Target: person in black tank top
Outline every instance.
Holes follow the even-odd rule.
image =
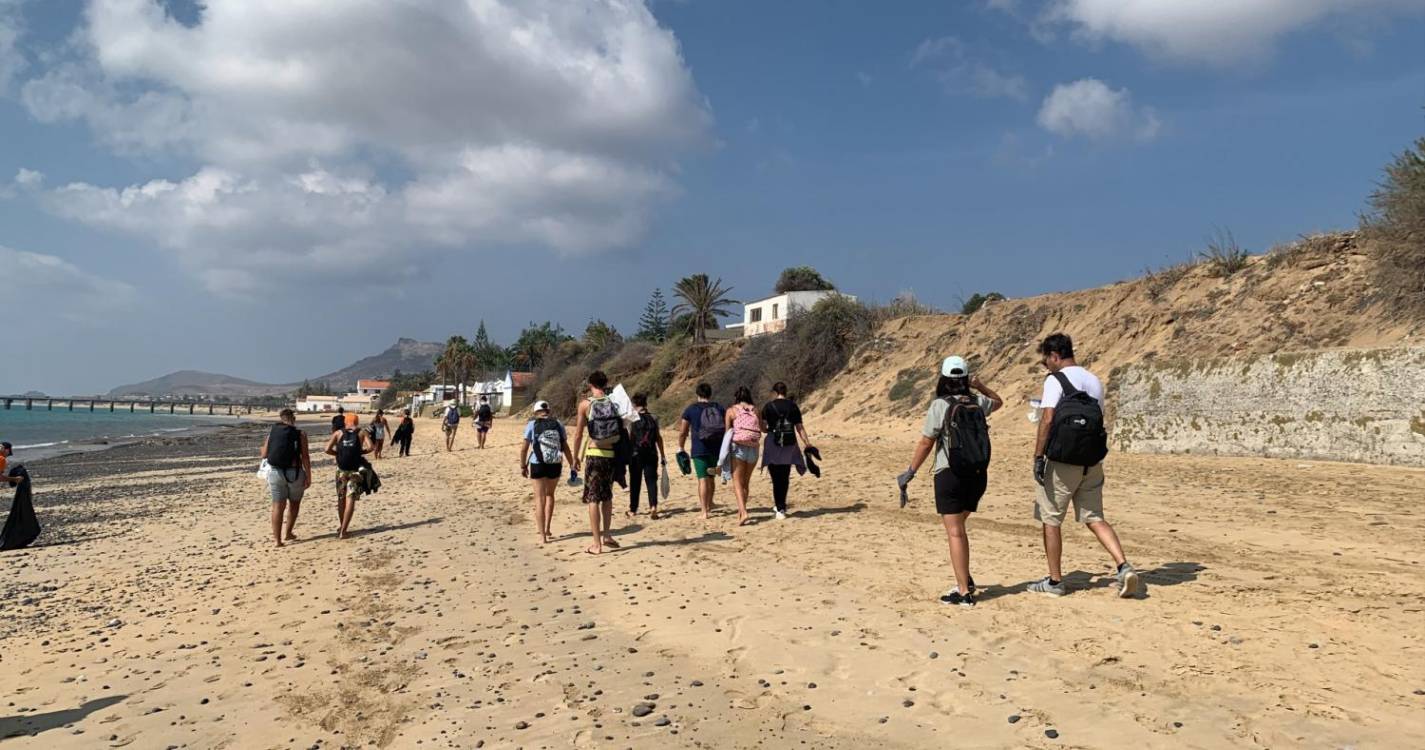
[[[337,510],[340,524],[338,538],[344,539],[348,537],[348,528],[353,515],[356,503],[365,485],[360,470],[365,463],[364,455],[371,453],[373,449],[367,434],[359,429],[359,421],[356,414],[347,414],[342,431],[333,433],[324,452],[336,458],[337,468],[336,482],[337,490]]]
[[[284,541],[294,541],[293,528],[298,516],[303,495],[311,483],[310,458],[306,434],[295,426],[295,413],[290,409],[283,409],[279,414],[280,421],[272,429],[262,448],[262,456],[270,468],[268,483],[272,501],[271,520],[273,535],[278,547],[284,546]],[[284,536],[282,520],[285,512],[287,518]]]

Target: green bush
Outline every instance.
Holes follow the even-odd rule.
[[[988,303],[998,301],[1003,301],[1005,296],[997,292],[991,292],[986,294],[976,293],[963,303],[961,313],[965,315],[972,315]]]

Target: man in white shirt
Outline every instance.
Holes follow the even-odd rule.
[[[1059,597],[1067,593],[1061,570],[1062,546],[1061,526],[1072,502],[1077,521],[1086,524],[1116,563],[1120,597],[1130,597],[1142,592],[1142,582],[1138,572],[1126,561],[1118,536],[1103,515],[1102,492],[1104,481],[1102,458],[1107,452],[1106,434],[1079,433],[1075,438],[1095,443],[1093,457],[1082,462],[1086,465],[1050,460],[1051,443],[1065,436],[1055,436],[1055,412],[1066,399],[1075,399],[1078,409],[1087,405],[1079,394],[1085,394],[1093,400],[1100,421],[1104,392],[1101,380],[1076,363],[1072,340],[1066,334],[1056,333],[1043,340],[1038,349],[1042,364],[1051,372],[1045,382],[1041,399],[1042,410],[1035,450],[1035,478],[1038,486],[1034,515],[1043,525],[1043,539],[1050,576],[1030,585],[1029,590]],[[1066,390],[1062,377],[1072,390]]]

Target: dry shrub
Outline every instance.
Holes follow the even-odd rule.
[[[1383,300],[1408,316],[1425,318],[1425,138],[1420,138],[1386,167],[1384,179],[1370,199],[1371,213],[1362,219],[1362,228],[1375,247],[1376,259],[1373,280]]]
[[[918,300],[914,293],[909,291],[904,291],[899,294],[887,304],[870,306],[871,311],[877,323],[907,317],[944,314],[935,308]]]
[[[1246,268],[1250,263],[1251,254],[1239,246],[1230,230],[1217,229],[1212,237],[1208,239],[1206,249],[1200,252],[1199,256],[1207,265],[1212,275],[1222,278],[1228,277]]]

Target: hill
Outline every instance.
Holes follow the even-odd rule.
[[[344,368],[313,379],[311,381],[324,383],[336,390],[355,388],[355,380],[366,378],[377,378],[390,377],[397,369],[408,374],[432,370],[434,361],[444,348],[441,343],[423,342],[408,338],[401,338],[389,348],[377,355],[366,357]]]
[[[108,397],[124,397],[157,396],[171,395],[176,396],[193,396],[204,395],[240,398],[283,394],[291,390],[293,386],[267,384],[220,374],[189,370],[183,370],[139,383],[119,386],[109,391]]]
[[[139,383],[119,386],[109,391],[108,396],[116,398],[146,396],[189,396],[208,395],[235,399],[288,394],[297,389],[298,384],[268,384],[220,374],[189,370],[183,370]],[[344,392],[353,389],[357,379],[387,377],[397,370],[413,373],[432,369],[434,360],[444,347],[440,344],[402,338],[380,354],[364,358],[342,369],[310,380],[315,383],[325,383],[335,392]]]

